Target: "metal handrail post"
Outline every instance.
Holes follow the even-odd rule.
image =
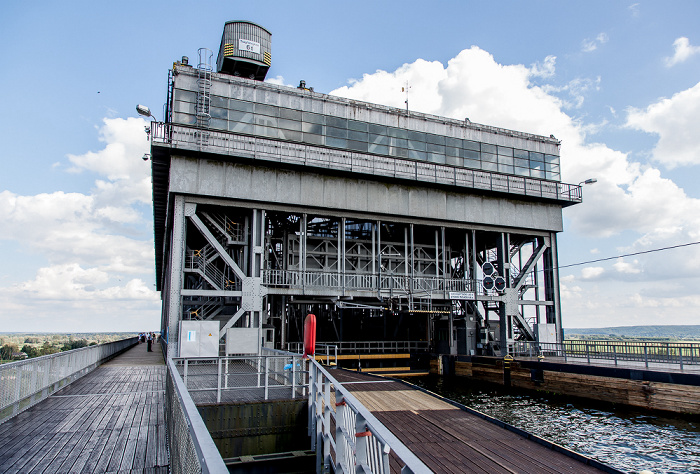
[[[221,403],[221,387],[222,369],[221,358],[217,359],[217,403]]]
[[[589,346],[588,342],[586,342],[585,346],[586,348],[586,352],[587,362],[590,366],[590,355]]]
[[[618,363],[617,358],[617,354],[616,347],[617,347],[614,343],[612,347],[613,348],[614,362],[614,363],[617,367]]]
[[[680,369],[682,372],[684,367],[683,364],[683,353],[682,355],[683,346],[679,347],[679,359]]]
[[[265,357],[264,362],[265,360],[264,365],[265,369],[264,376],[265,380],[264,385],[264,399],[268,401],[269,381],[268,383],[269,377],[269,357]]]
[[[647,347],[645,343],[644,348],[645,366],[647,369],[649,368],[648,353]]]
[[[188,383],[188,359],[184,359],[184,363],[183,376],[185,388],[189,390]]]

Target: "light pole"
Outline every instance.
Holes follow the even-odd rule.
[[[595,178],[590,178],[578,183],[579,186],[583,185],[582,184],[586,185],[593,184],[597,182],[597,179]]]
[[[136,110],[138,114],[146,117],[152,117],[154,121],[157,121],[156,117],[152,114],[149,108],[143,105],[138,104],[136,107]]]

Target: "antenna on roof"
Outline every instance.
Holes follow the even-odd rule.
[[[406,96],[406,98],[405,100],[407,115],[409,111],[409,100],[408,102],[409,96],[409,89],[411,88],[408,81],[407,80],[404,87],[402,87],[402,92],[405,92]]]

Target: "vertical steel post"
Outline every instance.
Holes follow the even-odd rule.
[[[264,360],[264,370],[265,368],[264,376],[265,380],[264,383],[264,400],[268,400],[269,384],[269,357],[266,356]]]
[[[221,403],[221,386],[222,370],[221,358],[218,358],[217,361],[217,403]]]
[[[647,369],[649,368],[648,353],[647,345],[645,343],[644,345],[644,350],[645,366]]]

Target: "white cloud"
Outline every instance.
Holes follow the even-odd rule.
[[[546,78],[550,78],[554,76],[555,72],[556,56],[550,55],[546,57],[542,63],[536,63],[531,65],[530,70],[530,74],[535,77]]]
[[[582,52],[590,52],[594,51],[601,45],[607,43],[608,37],[606,33],[601,32],[594,38],[587,38],[582,41]]]
[[[700,46],[695,46],[691,45],[687,37],[679,37],[673,42],[674,50],[674,55],[665,59],[665,63],[668,68],[687,60],[691,57],[699,53],[700,53]]]
[[[638,267],[639,263],[639,260],[635,260],[632,262],[625,262],[623,258],[618,258],[616,262],[613,266],[616,271],[620,273],[629,274],[638,274],[643,271]]]
[[[158,325],[158,295],[153,286],[153,240],[150,205],[151,198],[150,183],[150,166],[140,158],[150,148],[144,130],[146,123],[143,119],[105,119],[98,133],[105,148],[80,155],[67,155],[73,167],[68,171],[93,173],[99,177],[90,193],[56,192],[24,196],[5,190],[0,192],[0,221],[3,225],[0,241],[14,241],[30,255],[40,257],[49,264],[37,269],[34,277],[25,282],[3,277],[4,286],[0,288],[0,326],[9,330],[26,330],[32,327],[47,331],[86,330],[120,330],[156,329]],[[115,324],[114,321],[130,321],[131,326]],[[13,314],[23,314],[27,317],[16,319]],[[145,317],[145,328],[138,320]]]
[[[599,279],[605,273],[605,269],[602,267],[584,267],[581,272],[581,278],[584,280],[588,280]]]
[[[626,123],[627,127],[655,134],[659,136],[658,142],[653,150],[653,158],[659,162],[670,168],[681,165],[693,165],[700,164],[700,138],[698,134],[698,124],[700,120],[700,82],[694,86],[675,94],[670,98],[664,98],[648,106],[645,110],[629,109]]]

